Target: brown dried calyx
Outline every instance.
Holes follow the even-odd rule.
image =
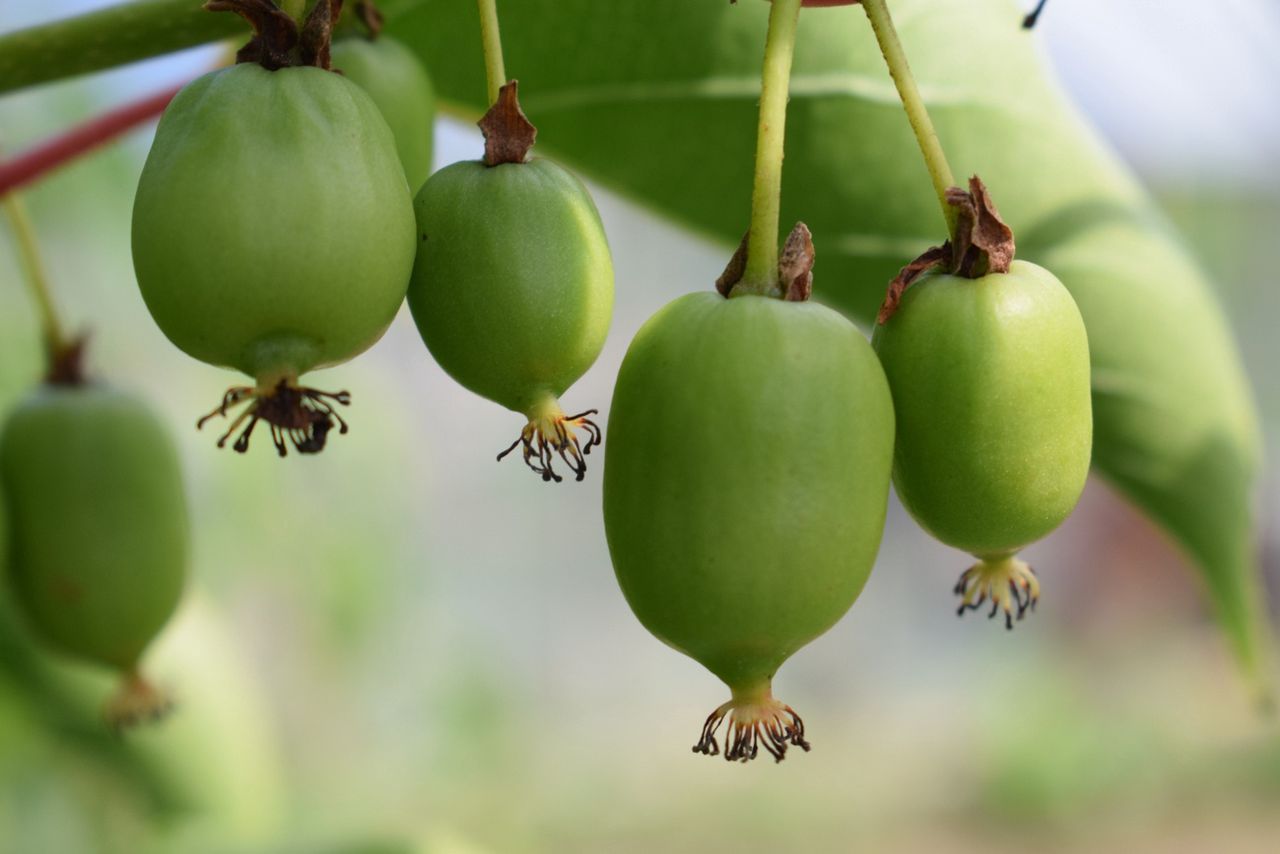
[[[932,247],[900,270],[899,274],[891,281],[877,317],[878,324],[886,323],[896,311],[907,288],[926,272],[936,268],[964,278],[980,278],[991,273],[1006,273],[1015,255],[1015,243],[1013,231],[1001,218],[983,182],[975,175],[969,179],[969,191],[954,186],[947,191],[947,202],[957,209],[957,224],[954,238],[937,247]]]
[[[797,222],[788,236],[778,262],[778,280],[784,300],[796,302],[806,302],[812,294],[813,270],[816,254],[810,230],[804,222]],[[716,290],[727,299],[745,274],[749,249],[749,231],[744,237],[722,274],[716,281]]]
[[[375,39],[380,35],[384,25],[384,18],[381,12],[377,9],[373,0],[359,0],[355,4],[353,10],[357,19],[362,23],[370,39]]]
[[[236,54],[237,63],[256,63],[271,71],[289,67],[315,67],[330,70],[330,46],[333,28],[341,13],[343,0],[319,0],[307,17],[300,29],[294,19],[271,0],[207,0],[202,8],[211,12],[228,11],[240,15],[254,28],[255,36]]]
[[[164,719],[174,708],[173,698],[149,682],[135,669],[127,673],[115,695],[108,701],[104,710],[104,716],[109,727],[118,735],[145,722],[155,723]]]
[[[67,343],[58,345],[50,344],[47,349],[46,361],[47,365],[44,381],[47,385],[74,387],[86,385],[83,363],[88,336],[82,335]]]
[[[280,457],[286,457],[289,442],[299,454],[314,454],[323,451],[329,433],[336,425],[340,434],[348,433],[348,423],[337,413],[336,406],[350,405],[350,395],[347,391],[327,392],[297,385],[295,380],[281,378],[272,386],[261,387],[245,386],[233,387],[226,392],[219,406],[198,420],[196,429],[202,429],[205,423],[216,417],[229,418],[233,410],[242,406],[216,444],[221,449],[236,431],[241,430],[232,446],[237,453],[244,453],[248,450],[252,434],[259,421],[267,422],[274,447]]]
[[[518,98],[518,80],[512,80],[500,88],[498,99],[477,124],[485,137],[485,148],[484,163],[490,167],[512,163],[516,164],[525,163],[536,140],[537,130],[521,109]]]

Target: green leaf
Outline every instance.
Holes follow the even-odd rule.
[[[1011,0],[898,0],[892,5],[905,46],[953,166],[959,174],[980,173],[1019,239],[1020,256],[1053,269],[1074,294],[1089,328],[1094,374],[1096,468],[1173,536],[1194,561],[1241,664],[1257,687],[1265,683],[1264,651],[1270,642],[1261,616],[1251,493],[1261,461],[1254,402],[1233,340],[1210,286],[1136,181],[1099,141],[1055,87]],[[720,0],[524,0],[501,4],[508,72],[519,79],[525,110],[540,128],[539,145],[596,180],[692,228],[735,245],[747,227],[759,71],[768,6],[752,0],[732,6]],[[898,99],[859,7],[807,10],[802,17],[789,120],[782,228],[801,218],[812,228],[818,250],[816,296],[863,319],[870,319],[897,268],[945,237],[943,221]],[[442,97],[457,111],[479,115],[485,92],[474,3],[427,0],[391,28],[428,60]]]

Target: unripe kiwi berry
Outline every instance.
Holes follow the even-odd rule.
[[[586,471],[584,456],[601,437],[588,412],[566,417],[558,399],[593,363],[603,347],[612,315],[614,278],[610,252],[598,211],[582,183],[564,168],[543,158],[525,159],[526,147],[515,161],[455,163],[431,176],[415,199],[420,244],[407,299],[420,334],[436,361],[463,386],[527,417],[521,437],[498,458],[521,446],[525,462],[545,480],[561,480],[552,465],[558,455],[581,481]],[[518,113],[513,82],[490,115],[505,107]],[[532,145],[532,128],[520,113],[519,119]],[[579,428],[588,434],[584,444],[574,434]]]
[[[267,420],[281,456],[289,439],[299,452],[320,451],[335,420],[346,431],[332,404],[347,402],[345,394],[329,395],[301,387],[297,378],[308,371],[348,360],[377,342],[397,312],[408,284],[414,253],[412,201],[390,128],[369,96],[356,84],[320,67],[287,65],[270,70],[252,61],[197,78],[180,92],[163,115],[140,179],[133,215],[133,259],[142,295],[156,322],[173,343],[198,360],[243,371],[256,385],[233,389],[212,415],[227,415],[230,407],[251,400],[219,444],[247,421],[234,447],[244,451],[257,420]],[[250,4],[223,3],[251,17]],[[278,16],[265,19],[280,27]]]
[[[727,717],[731,722],[724,750],[725,759],[749,761],[761,746],[780,761],[789,745],[808,749],[800,716],[772,696],[772,676],[791,655],[832,626],[852,605],[865,584],[879,548],[886,511],[894,438],[894,412],[885,376],[864,336],[842,316],[820,305],[759,296],[694,293],[669,303],[643,326],[629,348],[618,376],[611,407],[604,477],[604,526],[618,582],[637,617],[659,639],[699,661],[729,686],[733,698],[710,715],[694,752],[717,754],[716,732]]]
[[[335,41],[331,50],[332,66],[363,89],[375,103],[392,132],[410,190],[415,193],[430,175],[433,152],[433,135],[436,106],[435,94],[428,72],[416,55],[405,44],[385,35],[376,38],[350,37]]]
[[[905,291],[896,312],[874,330],[873,342],[893,391],[898,421],[893,483],[904,505],[921,526],[944,543],[976,555],[981,561],[962,576],[956,592],[962,596],[961,612],[992,600],[992,616],[1003,610],[1007,627],[1036,603],[1040,585],[1031,569],[1013,557],[1020,549],[1050,533],[1071,513],[1082,491],[1089,467],[1092,435],[1090,372],[1087,335],[1079,311],[1065,287],[1047,270],[1025,261],[1013,261],[1007,273],[993,273],[974,279],[932,272],[925,274]]]
[[[40,638],[65,654],[121,672],[123,688],[108,706],[108,719],[118,727],[164,713],[168,701],[139,675],[141,656],[175,610],[185,584],[189,547],[186,501],[176,452],[165,429],[141,401],[105,386],[45,385],[28,395],[8,417],[0,434],[0,480],[9,510],[9,575],[17,611]]]

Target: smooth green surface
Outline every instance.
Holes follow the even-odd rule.
[[[891,8],[920,89],[957,175],[980,174],[1018,237],[1020,257],[1051,268],[1075,298],[1089,331],[1095,402],[1095,466],[1191,554],[1247,666],[1259,654],[1265,627],[1255,619],[1258,570],[1252,497],[1259,468],[1257,415],[1238,352],[1210,283],[1128,170],[1105,148],[1052,81],[1033,35],[1018,27],[1025,8],[1012,0],[895,0]],[[529,0],[504,7],[508,64],[520,79],[523,105],[541,132],[540,143],[583,173],[676,220],[734,246],[747,226],[759,72],[768,4],[663,0]],[[803,11],[792,83],[782,217],[784,226],[802,218],[812,228],[820,253],[816,296],[858,317],[871,318],[888,282],[902,265],[945,237],[924,165],[862,9],[854,7]],[[427,0],[391,28],[428,61],[442,101],[476,113],[484,92],[472,4]]]
[[[604,517],[610,552],[621,588],[640,621],[661,640],[693,657],[734,688],[749,687],[771,676],[791,654],[832,626],[853,604],[872,570],[884,524],[893,449],[894,416],[888,386],[875,355],[854,325],[825,307],[747,295],[730,300],[703,291],[675,300],[650,319],[632,342],[617,379],[605,446]]]
[[[234,367],[254,377],[307,370],[344,361],[371,347],[392,321],[408,284],[414,251],[412,206],[392,135],[371,99],[354,83],[315,68],[288,68],[272,73],[249,63],[205,75],[182,90],[163,116],[138,186],[133,218],[133,254],[136,273],[146,304],[166,336],[187,353],[210,364]]]
[[[994,274],[975,280],[929,273],[907,289],[897,312],[874,332],[873,341],[892,390],[897,421],[893,485],[904,505],[924,528],[944,543],[987,558],[1011,553],[1051,532],[1072,512],[1083,489],[1089,469],[1092,431],[1088,342],[1083,322],[1071,297],[1051,273],[1029,262],[1014,261],[1008,274]]]
[[[416,193],[430,174],[433,150],[433,127],[435,116],[435,97],[431,82],[423,63],[404,45],[390,36],[371,40],[358,36],[335,40],[331,50],[332,67],[363,88],[377,106],[392,131],[410,190]]]
[[[41,386],[11,413],[0,436],[0,477],[11,514],[10,577],[18,609],[35,632],[66,653],[123,670],[131,669],[176,608],[186,577],[189,535],[185,499],[176,453],[165,429],[143,404],[130,397],[101,387],[68,388]]]
[[[490,168],[476,160],[453,164],[432,176],[415,199],[420,241],[408,301],[421,334],[436,361],[463,386],[511,409],[528,414],[550,396],[557,398],[593,364],[605,342],[612,314],[614,281],[610,252],[598,212],[582,183],[565,169],[543,158],[522,164],[505,164]]]

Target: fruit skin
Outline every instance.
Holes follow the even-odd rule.
[[[142,403],[125,394],[102,387],[42,386],[22,401],[9,417],[0,436],[0,480],[9,506],[10,528],[9,568],[16,606],[36,633],[66,653],[124,671],[134,670],[142,653],[176,608],[185,582],[189,536],[185,497],[176,453],[163,426]]]
[[[637,617],[656,637],[701,662],[739,694],[757,690],[791,654],[832,626],[851,606],[867,580],[879,546],[885,518],[893,450],[894,416],[888,385],[870,346],[851,323],[824,306],[753,296],[724,299],[714,293],[696,293],[675,300],[650,319],[635,337],[621,367],[612,402],[604,474],[604,520],[618,582]]]
[[[406,45],[386,35],[372,40],[361,37],[342,38],[331,46],[332,67],[360,86],[372,99],[391,129],[410,190],[416,192],[429,176],[432,162],[434,121],[436,112],[435,93],[426,68]]]
[[[531,417],[552,398],[557,398],[595,362],[607,336],[613,308],[614,278],[610,254],[600,217],[585,187],[575,176],[549,160],[536,158],[529,162],[488,167],[477,161],[455,163],[431,176],[415,198],[420,244],[407,299],[422,337],[436,361],[458,382],[478,394]]]
[[[1029,262],[1014,261],[1009,272],[973,280],[928,273],[907,289],[896,313],[874,331],[873,342],[893,392],[898,421],[893,483],[905,507],[921,525],[940,541],[987,559],[1007,555],[1051,532],[1071,513],[1084,486],[1090,462],[1092,435],[1088,342],[1083,322],[1071,296],[1050,272]]]
[[[285,68],[272,73],[250,62],[207,74],[183,88],[163,115],[141,176],[133,213],[133,259],[142,294],[157,324],[176,345],[200,361],[236,368],[262,381],[344,361],[373,345],[395,316],[407,286],[415,249],[409,192],[390,131],[373,102],[357,85],[337,74],[312,67]]]

